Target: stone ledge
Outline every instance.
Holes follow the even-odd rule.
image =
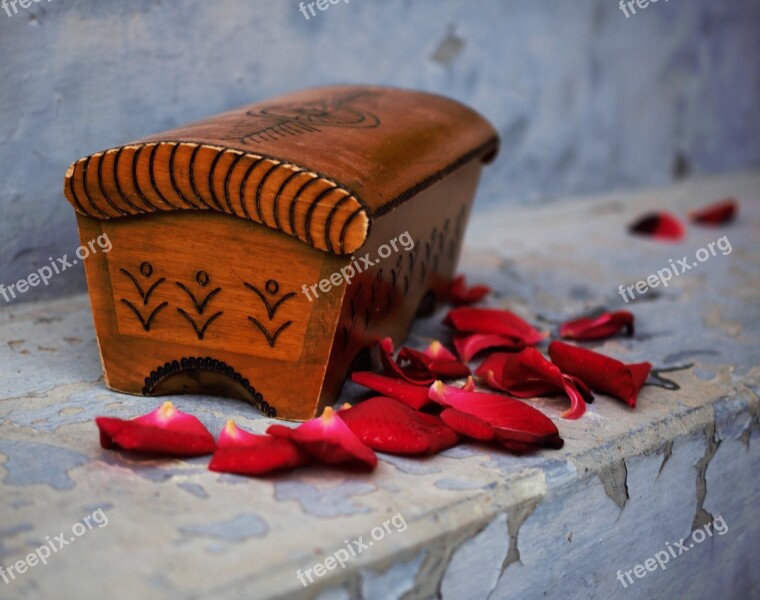
[[[257,481],[207,472],[205,458],[186,461],[142,461],[100,449],[92,420],[97,413],[128,417],[152,410],[157,400],[116,394],[104,388],[87,297],[0,308],[0,486],[0,564],[11,564],[100,505],[109,516],[109,526],[88,533],[44,566],[35,567],[8,585],[12,596],[45,598],[94,595],[143,598],[208,597],[430,598],[618,597],[746,595],[759,590],[760,580],[750,567],[760,538],[753,506],[758,487],[760,412],[759,308],[760,212],[758,174],[738,174],[630,196],[583,200],[537,210],[503,211],[473,218],[461,267],[472,280],[487,280],[497,290],[494,300],[547,327],[599,306],[628,308],[636,314],[638,330],[635,338],[610,340],[593,346],[626,361],[649,360],[657,367],[692,366],[666,375],[681,388],[675,391],[646,386],[636,410],[600,396],[580,421],[561,421],[562,399],[537,399],[536,404],[557,422],[566,444],[563,450],[522,457],[468,444],[423,461],[383,455],[377,471],[365,476],[315,469]],[[732,194],[742,204],[738,222],[722,229],[689,228],[686,240],[675,246],[628,237],[625,224],[655,206],[682,215],[689,209]],[[639,279],[724,234],[732,241],[733,253],[711,258],[664,290],[625,305],[616,286]],[[624,588],[615,577],[720,514],[728,525],[726,537],[711,537],[705,547]],[[301,587],[295,570],[307,569],[400,511],[408,525],[309,587]],[[215,432],[230,415],[249,430],[263,431],[269,422],[248,405],[224,399],[190,396],[175,399],[179,408],[196,414]],[[416,324],[412,343],[447,335],[438,315]],[[348,385],[343,396],[355,397],[357,389]]]

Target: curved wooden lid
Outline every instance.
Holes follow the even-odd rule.
[[[129,144],[85,157],[70,166],[65,179],[65,195],[79,213],[102,219],[172,210],[213,210],[241,217],[282,231],[325,251],[344,254],[356,251],[367,238],[371,222],[466,163],[473,160],[489,161],[498,150],[498,134],[481,115],[453,100],[426,93],[379,87],[336,86],[302,91],[232,111]]]

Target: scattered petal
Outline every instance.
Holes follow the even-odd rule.
[[[119,448],[125,450],[159,454],[170,456],[199,456],[213,453],[216,446],[213,436],[197,418],[177,410],[171,402],[167,401],[152,412],[130,420],[106,417],[96,417],[96,423],[100,431],[100,443],[103,448],[112,449]]]
[[[676,241],[680,240],[684,237],[685,231],[684,226],[678,218],[671,214],[666,212],[653,212],[645,215],[629,226],[629,232],[635,234],[642,235],[665,241]]]
[[[429,403],[428,392],[428,387],[409,383],[403,380],[388,377],[370,372],[354,372],[351,379],[356,383],[381,394],[384,396],[393,398],[417,410]]]
[[[475,371],[490,386],[508,393],[519,398],[530,398],[553,395],[564,392],[570,400],[571,407],[560,415],[567,419],[577,419],[585,413],[586,403],[591,401],[593,397],[585,384],[573,377],[566,375],[555,365],[550,362],[536,348],[528,348],[516,354],[497,353],[492,355]]]
[[[549,334],[540,332],[515,314],[507,310],[466,307],[452,309],[445,318],[444,323],[461,333],[476,333],[495,334],[521,341],[526,345],[534,345],[543,340]]]
[[[374,452],[360,441],[331,407],[326,407],[321,417],[315,418],[305,422],[294,429],[281,425],[272,425],[267,429],[267,433],[273,436],[288,439],[296,443],[320,461],[331,464],[346,464],[367,467],[371,470],[377,466],[377,458]]]
[[[611,313],[607,312],[597,317],[583,317],[563,323],[560,328],[560,336],[566,339],[587,340],[604,339],[613,336],[624,329],[627,336],[632,336],[634,332],[634,315],[628,311],[618,311]]]
[[[440,415],[441,420],[457,433],[465,437],[481,441],[489,441],[495,439],[495,432],[493,427],[476,416],[461,411],[453,408],[445,408]]]
[[[504,445],[504,441],[559,448],[563,443],[555,424],[541,412],[529,405],[516,399],[494,394],[468,391],[445,385],[440,381],[436,381],[430,388],[430,398],[448,408],[452,408],[477,418],[494,428],[495,437]],[[447,418],[463,431],[482,432],[482,425],[474,421],[465,422],[455,414],[450,413]]]
[[[422,373],[425,368],[434,376],[433,381],[437,378],[450,379],[457,379],[469,376],[470,372],[469,367],[457,359],[451,352],[446,349],[438,342],[434,342],[425,352],[420,352],[411,348],[403,347],[398,354],[398,360],[403,363],[408,361],[416,373]],[[432,352],[431,349],[435,344],[439,345]],[[435,354],[440,358],[432,358],[431,353]]]
[[[340,417],[354,434],[365,444],[374,450],[388,453],[405,455],[414,454],[432,454],[453,446],[459,441],[456,433],[437,417],[416,411],[392,398],[376,397],[360,403],[350,409],[339,413]]]
[[[379,341],[380,353],[381,359],[386,375],[394,377],[400,378],[410,383],[421,385],[428,385],[435,380],[435,376],[427,367],[428,358],[420,353],[413,354],[408,352],[405,359],[411,363],[403,368],[400,363],[401,359],[401,353],[397,362],[393,357],[394,351],[393,341],[388,337]]]
[[[491,292],[491,288],[485,285],[475,285],[468,288],[466,285],[466,279],[464,275],[459,275],[455,280],[450,288],[449,299],[450,303],[456,306],[468,305],[478,302]]]
[[[476,375],[484,381],[487,385],[493,389],[500,390],[506,392],[508,391],[501,382],[501,375],[509,355],[505,353],[493,353],[486,357],[486,358],[476,370]]]
[[[562,371],[583,381],[593,390],[604,393],[624,401],[634,409],[636,405],[637,395],[647,378],[653,366],[647,362],[627,365],[615,359],[584,348],[574,346],[554,340],[549,347],[549,354],[552,360]]]
[[[431,360],[442,361],[458,361],[457,357],[442,344],[438,341],[434,340],[423,353]]]
[[[523,349],[527,346],[521,339],[492,334],[475,333],[467,335],[459,335],[454,337],[454,345],[463,361],[470,362],[480,351],[497,349],[518,351]]]
[[[216,472],[230,473],[246,475],[262,475],[275,471],[295,468],[311,462],[310,455],[295,443],[286,438],[252,434],[237,427],[231,419],[220,434],[217,449],[214,454],[209,465],[209,469]]]
[[[718,225],[728,223],[733,221],[738,211],[738,205],[735,199],[731,198],[730,197],[689,213],[689,217],[692,222],[705,225]]]
[[[239,428],[232,419],[229,419],[224,427],[219,434],[217,442],[217,450],[226,450],[259,445],[265,436],[256,435]]]

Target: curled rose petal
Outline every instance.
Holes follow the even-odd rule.
[[[475,391],[475,384],[473,379],[472,376],[468,376],[465,382],[461,387],[461,389],[468,391]]]
[[[509,355],[505,353],[493,353],[488,356],[475,371],[476,375],[486,383],[490,388],[507,392],[508,390],[501,384],[501,374],[503,371]]]
[[[417,410],[429,403],[428,392],[428,387],[409,383],[407,381],[392,378],[370,372],[354,372],[351,379],[356,383],[381,394],[384,396],[393,398]]]
[[[597,317],[583,317],[563,323],[560,328],[560,336],[566,339],[587,340],[604,339],[613,336],[624,329],[627,336],[632,336],[634,332],[634,315],[628,311],[618,311],[611,313],[607,312]]]
[[[468,305],[478,302],[491,292],[491,287],[484,285],[475,285],[468,288],[466,284],[466,279],[464,275],[459,275],[455,280],[450,288],[449,299],[450,303],[456,306]]]
[[[340,417],[354,434],[365,444],[374,450],[394,454],[407,455],[436,453],[454,445],[459,441],[456,433],[436,416],[418,412],[391,398],[375,397],[362,402],[347,410],[338,412]]]
[[[689,213],[689,217],[692,222],[704,225],[718,225],[728,223],[733,221],[738,211],[738,205],[735,199],[731,198],[727,198]]]
[[[556,426],[548,417],[528,404],[512,398],[494,394],[468,391],[445,385],[440,381],[436,381],[430,388],[430,398],[444,406],[468,414],[493,427],[495,435],[501,442],[515,442],[557,448],[563,444]],[[456,424],[462,432],[469,431],[483,431],[481,425],[475,421],[464,422],[458,415],[449,413],[448,418],[450,423]]]
[[[633,364],[625,364],[615,359],[584,348],[574,346],[554,340],[549,347],[549,354],[552,360],[562,371],[583,381],[593,390],[604,393],[624,401],[634,409],[636,405],[637,395],[649,375],[652,365],[648,362]]]
[[[429,359],[420,352],[410,352],[404,347],[399,354],[399,361],[396,361],[393,356],[394,352],[393,341],[389,338],[384,338],[378,342],[382,364],[385,372],[388,376],[400,378],[412,384],[427,385],[435,381],[435,375],[428,369],[427,364]],[[402,367],[400,363],[402,359],[408,361],[409,365]]]
[[[540,332],[515,314],[507,310],[467,307],[452,309],[445,318],[444,323],[461,333],[481,333],[498,335],[521,341],[526,345],[533,345],[543,340],[549,334]]]
[[[326,407],[321,417],[315,418],[305,422],[294,429],[281,425],[272,425],[267,429],[267,433],[273,436],[289,439],[300,446],[320,461],[331,464],[344,464],[360,466],[374,469],[377,464],[377,458],[374,452],[360,441],[331,407]]]
[[[159,454],[170,456],[200,456],[214,452],[216,444],[212,435],[196,417],[177,410],[171,402],[167,401],[152,412],[130,420],[106,417],[96,417],[96,423],[100,431],[100,442],[102,447],[109,449],[119,448],[125,450]]]
[[[683,239],[685,232],[685,228],[679,219],[670,213],[664,212],[653,212],[645,215],[629,226],[630,233],[646,236],[665,241],[677,241]]]
[[[239,428],[230,420],[220,434],[217,447],[209,465],[209,469],[216,472],[230,473],[246,475],[263,475],[274,471],[297,468],[312,461],[310,455],[296,444],[288,439],[266,435],[254,435]]]
[[[434,342],[423,353],[408,347],[403,347],[398,354],[398,361],[403,362],[409,362],[416,373],[422,373],[425,368],[436,378],[455,379],[470,376],[470,368],[460,361],[449,351],[438,342]]]
[[[480,351],[497,349],[518,351],[524,349],[526,346],[525,342],[519,339],[493,334],[474,333],[467,335],[459,335],[454,337],[454,345],[463,361],[470,362]]]
[[[563,373],[558,367],[550,362],[536,348],[527,348],[516,354],[495,353],[487,358],[476,372],[489,386],[499,389],[519,398],[532,398],[540,396],[548,396],[564,392],[570,400],[571,407],[560,415],[567,419],[577,419],[585,413],[586,403],[594,399],[584,382]]]

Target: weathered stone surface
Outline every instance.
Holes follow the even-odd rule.
[[[208,472],[207,459],[151,460],[100,449],[92,418],[99,413],[132,417],[155,408],[158,400],[114,394],[103,387],[87,297],[0,310],[0,564],[6,568],[101,507],[108,518],[107,525],[94,528],[1,588],[2,598],[299,598],[484,598],[554,598],[751,597],[760,591],[756,562],[760,543],[756,506],[760,460],[760,349],[760,271],[760,174],[704,180],[670,189],[535,210],[474,216],[462,265],[472,280],[486,280],[498,290],[493,304],[507,306],[546,328],[599,306],[631,309],[637,317],[637,335],[589,345],[628,361],[649,359],[658,368],[685,367],[662,375],[681,386],[678,391],[646,385],[636,410],[600,395],[580,421],[568,422],[558,417],[568,402],[558,397],[533,401],[555,421],[567,443],[562,450],[518,458],[493,448],[466,444],[422,460],[381,455],[376,473],[356,474],[316,468],[258,480]],[[685,242],[671,246],[627,236],[624,225],[647,209],[665,207],[676,214],[726,194],[738,197],[742,211],[736,224],[716,229],[690,227]],[[732,253],[713,257],[670,284],[626,305],[617,294],[618,285],[636,281],[724,235],[731,239]],[[190,395],[174,399],[180,409],[196,414],[215,433],[230,416],[246,429],[262,432],[270,422],[245,403]],[[617,577],[719,516],[728,527],[624,588]],[[399,512],[406,523],[305,588],[296,577],[357,539],[371,540],[372,531]],[[448,335],[436,316],[417,323],[411,342]],[[341,402],[356,392],[348,386]]]

